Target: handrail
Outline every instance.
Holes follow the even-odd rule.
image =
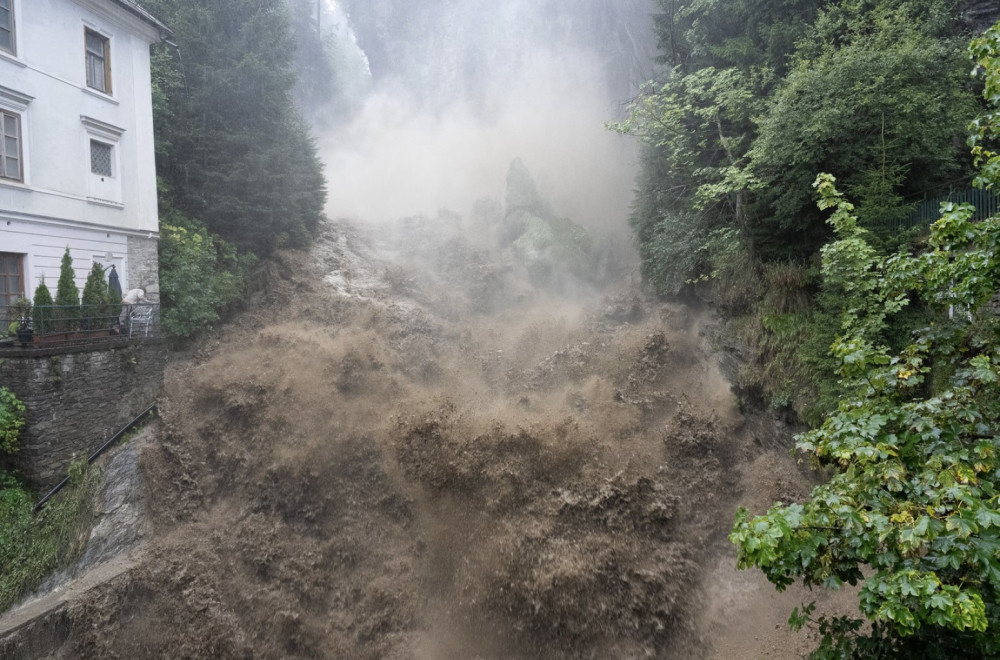
[[[140,422],[144,417],[156,409],[155,403],[148,407],[141,413],[117,432],[99,448],[88,457],[87,462],[89,464],[93,463],[104,451]],[[50,498],[60,491],[71,480],[68,475],[46,494],[33,508],[33,513],[37,513],[46,504]]]

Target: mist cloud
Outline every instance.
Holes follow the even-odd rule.
[[[483,196],[502,198],[506,171],[514,157],[521,157],[538,182],[541,193],[550,200],[554,211],[589,227],[625,226],[636,168],[634,144],[602,127],[607,120],[619,117],[623,101],[610,89],[606,49],[579,45],[566,35],[546,35],[539,30],[539,10],[529,3],[506,3],[495,10],[500,22],[492,24],[480,14],[476,25],[465,31],[460,23],[471,16],[467,10],[438,18],[445,23],[437,33],[398,49],[412,59],[378,82],[353,119],[322,135],[319,140],[330,188],[328,215],[376,222],[414,215],[433,215],[443,208],[464,214]]]

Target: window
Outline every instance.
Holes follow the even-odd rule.
[[[107,94],[111,94],[110,44],[108,38],[101,35],[89,29],[85,29],[85,38],[87,81],[89,87]]]
[[[88,183],[88,201],[115,205],[120,207],[122,203],[122,169],[119,162],[120,152],[118,148],[125,130],[101,120],[81,114],[80,118],[84,131],[80,146],[81,151],[85,154],[89,153],[89,166],[85,155],[80,164],[82,168],[90,168],[85,170]]]
[[[91,172],[100,176],[109,177],[113,177],[112,160],[112,146],[108,144],[95,140],[90,140]]]
[[[22,181],[23,175],[21,145],[20,118],[18,114],[4,110],[0,110],[0,133],[3,137],[0,141],[0,178]]]
[[[0,51],[5,51],[11,54],[15,54],[13,0],[0,0]]]
[[[17,254],[0,252],[0,307],[7,307],[18,298],[25,296],[23,276],[23,254]]]

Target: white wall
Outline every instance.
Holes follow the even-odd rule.
[[[81,291],[94,261],[107,265],[115,263],[123,289],[129,285],[126,281],[128,269],[127,252],[127,235],[120,232],[104,231],[63,224],[49,224],[7,216],[0,212],[0,242],[4,251],[25,254],[24,270],[26,277],[27,297],[33,297],[35,289],[43,278],[54,297],[59,276],[61,260],[66,247],[70,247],[77,284]]]
[[[25,274],[33,289],[43,276],[52,287],[57,279],[59,260],[66,246],[70,245],[81,288],[95,254],[111,254],[116,259],[126,260],[126,239],[129,234],[155,237],[158,231],[149,58],[149,46],[160,38],[156,30],[109,0],[14,0],[17,50],[15,57],[0,52],[0,104],[26,101],[27,108],[22,114],[22,137],[25,171],[23,184],[0,178],[0,252],[19,252],[26,255]],[[84,28],[94,30],[110,39],[112,93],[107,96],[86,86]],[[103,180],[90,172],[90,139],[98,139],[114,146],[113,178]]]

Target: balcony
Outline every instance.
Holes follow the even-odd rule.
[[[159,304],[146,302],[133,305],[104,304],[100,305],[64,306],[53,305],[33,307],[28,319],[12,318],[11,308],[0,308],[0,335],[6,335],[0,342],[0,348],[97,347],[103,344],[115,345],[127,341],[140,341],[161,338]]]

